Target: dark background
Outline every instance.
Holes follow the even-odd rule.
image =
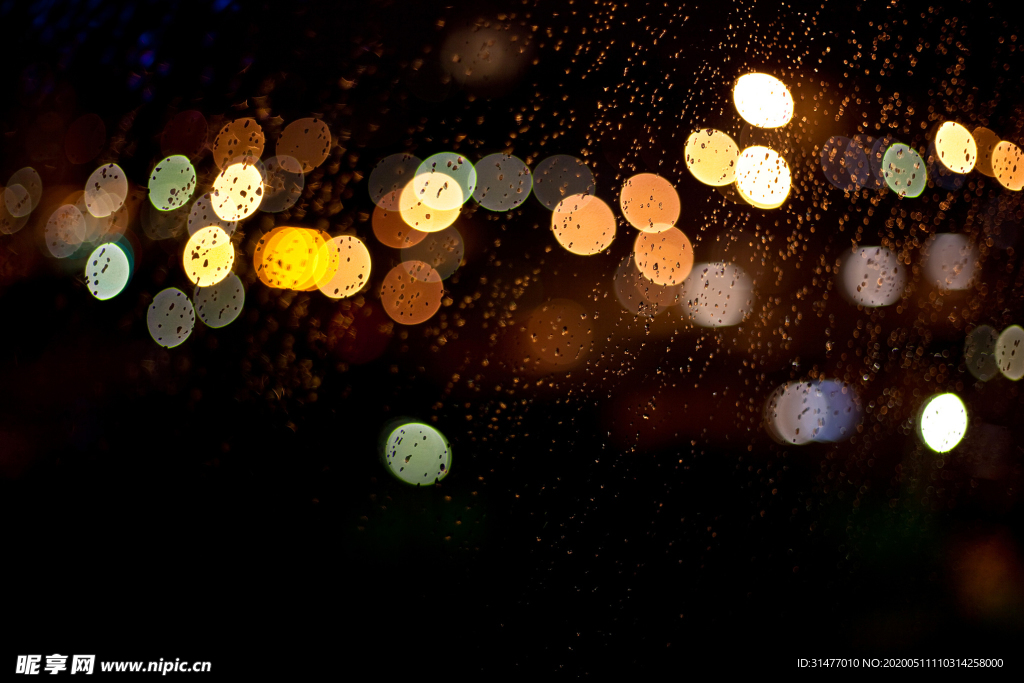
[[[792,670],[798,657],[1001,657],[1012,665],[1022,631],[1021,408],[1017,387],[1005,378],[977,383],[961,363],[965,331],[977,323],[1001,328],[1021,318],[1017,199],[995,188],[965,190],[940,209],[945,192],[929,190],[924,201],[846,196],[823,181],[813,145],[881,119],[894,92],[910,138],[920,145],[932,115],[985,124],[1018,143],[1021,98],[1016,18],[999,4],[967,3],[879,10],[870,3],[794,3],[794,8],[572,4],[422,3],[9,3],[0,4],[4,83],[1,179],[26,164],[38,168],[47,187],[81,184],[93,167],[48,154],[44,114],[56,111],[65,125],[87,111],[103,117],[111,143],[103,152],[140,185],[161,153],[158,134],[176,110],[199,109],[211,123],[248,115],[287,121],[315,114],[329,123],[337,143],[292,222],[357,234],[370,244],[377,279],[393,253],[373,241],[365,176],[384,155],[457,149],[473,158],[509,148],[532,164],[552,153],[580,155],[595,169],[599,194],[615,207],[622,179],[640,170],[663,173],[679,187],[699,259],[732,258],[754,274],[766,307],[740,331],[702,332],[666,316],[650,321],[620,312],[608,280],[633,240],[624,222],[609,253],[586,259],[563,253],[547,232],[548,213],[534,200],[505,216],[470,208],[459,223],[468,251],[437,322],[377,335],[382,313],[371,292],[358,305],[269,289],[249,278],[243,317],[223,330],[198,327],[184,346],[162,350],[146,334],[145,309],[160,288],[189,284],[177,263],[183,240],[152,241],[135,222],[138,264],[126,292],[106,303],[91,299],[74,264],[49,258],[40,238],[48,213],[41,208],[18,235],[0,237],[0,498],[4,520],[5,655],[95,653],[100,660],[176,658],[212,661],[215,675],[277,667],[288,672],[564,672],[595,677],[617,671]],[[701,124],[741,133],[728,96],[733,77],[751,67],[791,76],[803,125],[787,139],[798,178],[790,204],[776,214],[751,211],[696,183],[682,167],[681,142]],[[895,230],[885,220],[902,209],[925,212],[919,224],[993,236],[990,206],[998,201],[1003,230],[984,253],[982,286],[936,303],[921,286],[886,314],[850,307],[810,271],[856,241],[871,245]],[[858,382],[865,403],[898,388],[900,400],[887,415],[869,414],[855,440],[782,448],[760,428],[760,406],[775,385],[820,374]],[[437,56],[449,29],[484,20],[530,37],[530,66],[500,88],[474,88],[446,78]],[[566,373],[531,371],[512,331],[535,305],[561,296],[599,313],[587,363]],[[379,430],[399,415],[435,423],[453,444],[453,473],[438,486],[414,490],[392,479],[378,459]],[[973,434],[946,459],[926,452],[913,433],[913,415],[925,394],[956,390],[971,410]],[[870,377],[857,364],[878,340],[891,340]],[[340,339],[338,311],[371,319]],[[246,241],[269,226],[260,214],[240,227]],[[800,310],[805,321],[780,338],[783,317]],[[865,101],[834,109],[855,84]],[[965,69],[959,93],[948,81],[960,57]],[[213,167],[206,151],[194,161],[201,176]],[[810,106],[814,96],[829,97],[828,115]],[[536,115],[525,132],[514,114]],[[903,350],[926,349],[904,365]]]

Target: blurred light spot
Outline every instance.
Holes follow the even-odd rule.
[[[423,262],[429,264],[443,280],[448,279],[461,264],[464,256],[464,243],[461,235],[455,226],[451,226],[442,231],[428,234],[425,238],[417,244],[401,250],[401,261],[406,262]]]
[[[89,256],[86,265],[85,272],[88,289],[93,296],[100,300],[108,300],[120,293],[128,283],[131,271],[130,263],[123,249],[115,243],[105,243],[97,247]]]
[[[739,155],[739,148],[729,135],[716,129],[708,128],[693,132],[686,141],[684,151],[686,165],[690,172],[699,182],[712,186],[727,186],[735,181],[736,165]]]
[[[1024,161],[1022,157],[1020,147],[1008,141],[1001,141],[995,147],[992,153],[991,163],[994,176],[1003,187],[1015,191],[1020,191],[1024,186]]]
[[[417,485],[431,485],[444,479],[450,471],[452,459],[451,447],[444,435],[436,429],[426,424],[410,422],[396,428],[388,435],[384,450],[384,461],[391,473],[400,480],[408,484]]]
[[[996,358],[1000,372],[1010,380],[1017,381],[1024,377],[1024,348],[1022,344],[1024,340],[1024,328],[1018,325],[1012,325],[1001,331],[996,344]]]
[[[704,327],[723,327],[740,324],[753,309],[752,280],[740,267],[729,263],[716,262],[695,265],[683,284],[680,293],[680,308],[698,325]]]
[[[155,167],[149,179],[149,199],[153,206],[161,211],[172,211],[185,205],[191,197],[196,187],[196,173],[188,158],[181,155],[173,155],[162,160]]]
[[[302,172],[307,173],[321,165],[327,158],[331,149],[332,137],[326,123],[316,118],[304,118],[292,122],[282,131],[276,146],[276,152],[278,156],[286,156],[296,159],[301,165]]]
[[[859,188],[868,186],[871,181],[871,169],[867,154],[861,145],[855,141],[843,136],[833,136],[824,144],[821,154],[821,165],[825,176],[829,183],[845,192],[851,192]]]
[[[936,132],[934,144],[938,159],[944,167],[955,173],[962,174],[969,173],[975,166],[978,156],[977,144],[971,134],[964,126],[951,121],[947,121],[940,125]]]
[[[234,249],[229,236],[224,230],[217,226],[209,226],[199,230],[190,237],[184,249],[183,264],[186,275],[196,286],[205,287],[211,286],[223,280],[231,270],[234,260]]]
[[[437,232],[450,226],[457,218],[460,212],[461,204],[451,209],[445,210],[432,208],[421,201],[421,198],[416,189],[414,180],[403,188],[399,197],[399,211],[404,222],[410,227],[422,232]]]
[[[118,165],[111,163],[100,167],[93,171],[86,183],[84,191],[85,207],[90,214],[98,218],[106,217],[120,209],[124,203],[128,193],[128,182],[125,173]]]
[[[381,301],[388,316],[396,322],[406,325],[415,325],[430,319],[440,308],[444,290],[441,276],[427,264],[422,262],[406,262],[391,269],[385,277],[381,287]]]
[[[406,224],[397,208],[393,210],[387,210],[378,205],[374,210],[371,221],[374,234],[381,243],[389,247],[400,249],[416,244],[423,240],[428,233],[411,228]],[[392,204],[397,207],[398,202],[397,197],[398,191],[392,193],[395,197],[386,199],[385,203]]]
[[[903,143],[895,143],[886,150],[883,156],[883,175],[887,186],[901,197],[918,197],[923,191],[927,182],[927,174],[923,160],[917,152]]]
[[[975,141],[978,153],[975,169],[984,175],[990,177],[994,177],[994,172],[992,166],[992,155],[996,146],[997,146],[1001,139],[990,129],[983,127],[978,127],[972,132],[972,136]]]
[[[31,167],[24,167],[16,171],[9,179],[4,194],[4,199],[8,212],[16,218],[26,216],[36,209],[42,197],[43,188],[41,179],[37,171]]]
[[[846,256],[839,269],[840,284],[843,292],[855,303],[869,307],[877,307],[890,305],[901,298],[906,280],[905,270],[895,253],[884,247],[858,247]]]
[[[977,251],[965,235],[945,233],[932,236],[926,243],[925,248],[926,257],[924,265],[925,276],[930,283],[942,290],[964,290],[970,286],[974,278],[976,261],[978,257]]]
[[[302,164],[297,160],[288,156],[275,156],[265,161],[266,177],[264,184],[264,196],[259,208],[263,212],[278,213],[286,210],[294,206],[300,197],[304,188],[304,175],[302,171]]]
[[[596,254],[608,248],[614,239],[616,231],[616,221],[611,208],[602,200],[591,195],[580,194],[567,197],[554,207],[551,220],[552,229],[557,240],[561,246],[571,253],[584,256]]]
[[[844,440],[852,436],[860,422],[860,409],[857,395],[853,386],[844,383],[838,380],[826,380],[818,380],[815,386],[818,393],[824,397],[826,409],[821,415],[821,420],[814,439],[820,442],[835,442]]]
[[[361,290],[368,283],[371,270],[371,259],[369,251],[361,240],[353,236],[343,235],[331,239],[319,248],[318,261],[328,265],[324,273],[316,283],[320,291],[330,298],[337,299],[352,296]]]
[[[214,181],[210,196],[214,213],[223,221],[236,222],[251,216],[259,207],[263,198],[263,176],[256,164],[236,163],[225,168]]]
[[[403,189],[407,186],[414,176],[422,161],[415,155],[400,153],[388,156],[378,162],[369,175],[368,187],[370,196],[375,205],[386,211],[395,212],[399,210],[398,199]]]
[[[13,234],[18,232],[28,222],[30,215],[28,214],[21,216],[15,216],[8,210],[6,201],[0,201],[0,233],[5,234]],[[2,188],[0,191],[6,197],[6,188]]]
[[[665,286],[682,284],[690,273],[694,262],[693,248],[687,236],[676,227],[656,234],[640,232],[634,240],[634,251],[637,267],[641,274],[653,283]]]
[[[763,411],[764,425],[770,436],[777,441],[784,444],[802,445],[815,441],[829,411],[828,401],[820,386],[812,382],[790,382],[779,387],[768,397]]]
[[[152,338],[159,345],[168,348],[173,348],[183,343],[190,335],[194,327],[195,319],[195,313],[192,303],[182,291],[176,288],[167,288],[158,293],[154,298],[147,312],[147,325]]]
[[[187,228],[189,235],[193,235],[201,229],[212,226],[217,226],[229,235],[233,234],[237,227],[237,221],[225,221],[220,219],[213,210],[211,194],[206,192],[194,202],[190,210],[187,221]]]
[[[574,195],[594,195],[595,183],[592,172],[584,162],[569,155],[555,155],[540,162],[534,169],[534,194],[541,203],[550,210],[554,210],[557,205],[565,199]]]
[[[943,453],[952,450],[961,440],[966,432],[968,424],[967,411],[962,401],[955,394],[945,393],[930,397],[924,404],[921,413],[919,427],[919,433],[926,446],[936,452]]]
[[[967,334],[965,341],[964,358],[968,371],[977,379],[981,381],[989,381],[999,373],[1000,369],[997,360],[996,352],[999,335],[990,325],[980,325]]]
[[[81,212],[77,207],[70,205],[64,205],[56,209],[49,219],[45,227],[44,233],[46,244],[51,254],[57,258],[66,258],[72,255],[84,241],[86,233],[86,222]]]
[[[767,74],[751,73],[739,77],[734,85],[733,95],[736,108],[742,118],[753,125],[764,128],[773,128],[786,125],[792,117],[794,109],[794,102],[788,89],[782,81]]]
[[[514,33],[510,26],[501,30],[475,25],[452,31],[445,40],[440,51],[441,64],[456,81],[473,89],[499,93],[504,91],[530,64],[527,36]]]
[[[64,138],[66,155],[70,162],[77,165],[88,163],[101,153],[106,143],[106,129],[103,121],[96,113],[87,113],[76,119],[68,128]]]
[[[216,137],[212,147],[212,155],[215,163],[219,169],[224,170],[229,166],[237,163],[252,164],[263,155],[265,143],[265,136],[259,124],[253,118],[242,118],[224,125]]]
[[[776,152],[766,147],[756,146],[744,149],[739,156],[736,169],[736,188],[742,198],[754,207],[762,209],[773,209],[783,205],[790,191],[791,185],[790,170],[784,159]]]
[[[620,195],[620,204],[624,217],[634,227],[644,232],[659,233],[674,226],[679,217],[681,209],[680,198],[672,183],[658,175],[649,173],[643,173],[632,176],[624,182]]]
[[[319,248],[316,231],[310,229],[282,226],[271,230],[258,241],[254,254],[254,269],[259,279],[266,285],[274,288],[299,290],[304,288],[316,270]]]
[[[226,278],[214,285],[206,287],[196,287],[193,297],[196,312],[201,320],[210,328],[223,328],[238,318],[244,305],[245,293],[242,281],[235,273],[229,272]]]
[[[455,210],[462,206],[473,194],[477,185],[477,173],[474,166],[465,158],[452,152],[441,152],[425,159],[417,169],[412,183],[419,201],[431,209],[446,211]]]
[[[160,142],[162,153],[166,156],[178,154],[192,158],[198,155],[206,145],[209,131],[207,122],[203,114],[197,110],[186,110],[177,113],[165,126],[160,135]]]
[[[492,211],[508,211],[521,205],[530,195],[533,185],[533,177],[528,166],[515,156],[498,153],[486,156],[476,164],[477,182],[473,197],[481,206]]]
[[[557,368],[565,369],[583,360],[590,351],[593,338],[593,327],[583,308],[574,301],[563,299],[556,299],[539,306],[534,310],[526,326],[529,356],[538,360],[552,369]]]

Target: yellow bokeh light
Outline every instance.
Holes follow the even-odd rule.
[[[787,163],[777,152],[766,147],[755,146],[744,149],[738,158],[736,174],[736,188],[741,197],[754,207],[762,209],[773,209],[783,205],[791,188],[791,174]]]
[[[971,133],[963,126],[950,120],[940,125],[935,135],[935,149],[938,159],[942,165],[954,173],[963,174],[969,173],[975,166],[978,158],[978,147]]]
[[[620,205],[624,216],[631,225],[644,232],[659,233],[674,226],[680,215],[681,207],[679,195],[672,183],[658,175],[649,173],[642,173],[633,176],[624,182],[620,195]]]
[[[371,270],[371,261],[370,254],[364,243],[356,237],[345,235],[333,238],[320,248],[317,262],[330,263],[326,276],[318,280],[318,289],[328,297],[336,299],[352,296],[362,289],[368,281]]]
[[[691,243],[687,236],[677,228],[673,228],[656,234],[642,232],[637,235],[634,244],[636,265],[641,274],[653,283],[665,286],[682,284],[690,273],[694,262],[694,255]]]
[[[299,289],[301,285],[307,282],[316,266],[317,256],[317,232],[311,229],[283,226],[274,229],[258,241],[254,254],[254,268],[258,278],[267,286],[285,289]]]
[[[993,150],[991,163],[995,178],[1003,187],[1015,191],[1020,191],[1024,186],[1024,162],[1020,148],[1016,145],[1007,141],[1002,141],[997,144]]]
[[[396,322],[406,325],[416,325],[429,319],[439,310],[444,292],[442,278],[428,263],[409,261],[392,268],[385,277],[381,287],[381,301],[388,316]]]
[[[983,127],[978,127],[972,132],[972,136],[975,141],[978,152],[977,162],[975,166],[976,170],[988,177],[994,177],[994,172],[992,168],[992,154],[996,146],[1000,142],[1000,138],[990,129]]]
[[[212,156],[217,167],[222,170],[234,163],[242,162],[251,164],[262,157],[265,145],[265,136],[259,124],[252,118],[243,118],[225,124],[216,137],[212,146]]]
[[[263,177],[258,167],[245,163],[236,163],[225,168],[215,179],[210,194],[212,207],[216,215],[223,221],[234,222],[242,220],[252,215],[258,209],[263,197]]]
[[[925,403],[920,416],[919,432],[922,439],[929,448],[936,452],[943,453],[952,450],[962,439],[967,430],[968,418],[966,409],[962,401],[955,394],[946,393],[934,396]]]
[[[399,196],[399,212],[403,221],[410,227],[422,232],[438,232],[450,226],[457,218],[461,209],[461,205],[450,209],[435,209],[420,201],[414,181],[405,185]]]
[[[183,264],[187,277],[198,287],[209,287],[222,281],[231,271],[234,260],[234,249],[229,236],[223,229],[217,226],[211,226],[199,230],[191,236],[186,245],[183,256]]]
[[[311,254],[312,258],[308,260],[308,265],[305,278],[296,285],[295,289],[301,291],[311,291],[318,288],[318,284],[330,278],[333,273],[330,269],[333,265],[329,257],[321,259],[321,255],[327,256],[327,252],[322,252],[323,247],[332,239],[327,232],[313,230],[309,236],[312,241]]]
[[[788,89],[782,81],[770,75],[759,73],[751,73],[740,77],[736,82],[733,93],[736,109],[742,118],[753,125],[764,128],[773,128],[786,125],[792,117],[794,110],[794,101]]]
[[[583,256],[596,254],[608,248],[614,239],[616,231],[616,222],[612,210],[604,201],[591,195],[579,194],[565,198],[557,204],[552,213],[552,229],[559,244],[569,252]]]
[[[693,132],[687,140],[684,148],[685,160],[687,167],[693,176],[701,183],[712,186],[723,186],[731,184],[735,179],[736,164],[739,154],[739,147],[727,133],[710,128]]]

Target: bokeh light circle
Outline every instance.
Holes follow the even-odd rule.
[[[792,117],[794,110],[794,101],[786,85],[775,77],[761,73],[749,73],[738,78],[733,88],[733,97],[737,111],[744,120],[755,126],[763,128],[774,128],[786,125]]]
[[[255,164],[237,163],[226,167],[215,179],[210,193],[212,206],[215,214],[223,221],[236,222],[251,216],[259,207],[263,198],[263,175]]]
[[[338,299],[348,297],[357,293],[368,283],[372,265],[369,251],[361,240],[353,236],[343,235],[331,239],[319,248],[318,260],[329,264],[317,284],[321,292],[331,298]]]
[[[616,221],[611,208],[602,200],[593,195],[571,195],[554,206],[551,220],[552,230],[559,244],[569,252],[579,255],[594,255],[608,248],[614,239],[616,232]]]
[[[129,260],[124,250],[117,244],[109,242],[100,245],[94,249],[87,259],[85,274],[88,288],[91,294],[98,300],[107,300],[113,298],[123,290],[129,281],[131,270]]]
[[[679,195],[672,183],[659,175],[648,173],[641,173],[628,178],[623,184],[620,194],[620,206],[626,220],[634,227],[645,232],[658,233],[673,227],[679,218],[681,207]]]
[[[452,460],[452,453],[450,445],[442,433],[431,426],[421,423],[407,423],[394,429],[387,438],[384,453],[384,460],[390,472],[401,481],[413,485],[432,485],[444,479],[450,471]]]
[[[422,203],[432,209],[444,211],[457,210],[472,196],[477,186],[478,175],[474,165],[461,155],[450,152],[442,152],[427,158],[418,166],[413,179],[413,185],[417,196]]]
[[[182,155],[173,155],[164,159],[157,164],[150,176],[148,185],[150,201],[154,207],[161,211],[172,211],[185,205],[191,197],[196,187],[196,172],[188,158]]]
[[[74,254],[85,239],[87,229],[86,222],[81,212],[76,206],[66,204],[57,208],[49,218],[44,230],[45,243],[51,254],[57,258],[67,258]]]
[[[930,284],[944,291],[963,290],[970,286],[975,275],[977,252],[968,237],[962,234],[943,233],[932,236],[926,243],[925,249],[926,255],[924,266],[924,274]]]
[[[129,189],[126,174],[118,165],[111,163],[100,167],[93,171],[86,183],[84,191],[85,206],[89,213],[98,218],[106,217],[115,212],[124,204]]]
[[[684,149],[685,162],[690,173],[701,183],[712,186],[725,186],[734,182],[736,175],[736,165],[739,155],[739,149],[736,143],[727,133],[711,128],[706,128],[692,133],[687,139]]]
[[[208,287],[214,285],[226,278],[234,263],[234,249],[229,235],[218,226],[209,226],[199,230],[190,237],[185,247],[183,257],[183,265],[186,275],[197,287]]]
[[[279,226],[262,237],[257,243],[253,256],[254,269],[261,282],[273,288],[298,290],[306,287],[312,278],[315,278],[320,247],[325,240],[318,239],[318,233],[311,229],[286,226]]]
[[[235,163],[244,163],[251,164],[262,157],[265,145],[265,136],[259,124],[252,118],[243,118],[228,123],[223,126],[214,140],[212,148],[212,156],[217,167],[222,170]]]
[[[792,181],[789,167],[785,160],[775,151],[767,147],[755,146],[743,150],[738,159],[736,169],[736,188],[741,197],[754,207],[767,210],[777,208],[784,203],[790,191]]]
[[[151,336],[156,343],[167,348],[173,348],[180,345],[191,335],[195,322],[195,313],[192,303],[182,291],[176,288],[167,288],[158,293],[154,298],[147,312],[147,325]]]
[[[328,157],[332,143],[332,137],[330,131],[325,122],[316,118],[304,118],[292,122],[283,130],[278,140],[275,151],[278,156],[284,155],[296,159],[301,165],[302,172],[307,173],[321,165]]]
[[[951,121],[947,121],[940,125],[936,132],[934,143],[935,151],[941,164],[947,169],[958,174],[965,174],[973,170],[978,159],[978,150],[976,142],[969,131],[962,125]]]
[[[790,382],[777,388],[766,400],[763,413],[763,423],[767,431],[774,439],[783,444],[804,445],[815,441],[829,410],[828,402],[825,395],[814,382]]]
[[[459,215],[461,208],[461,204],[451,209],[435,209],[422,202],[415,186],[416,182],[411,182],[404,187],[399,197],[399,210],[402,220],[410,227],[422,232],[437,232],[443,230],[455,222]]]
[[[935,452],[942,453],[950,451],[961,441],[967,430],[968,420],[966,408],[958,396],[950,392],[930,397],[923,405],[919,421],[919,435],[927,446]]]
[[[644,277],[656,284],[664,286],[681,285],[691,272],[694,261],[693,247],[688,237],[676,227],[659,233],[639,232],[634,241],[634,251],[637,268]]]
[[[1008,141],[1001,141],[993,149],[991,160],[991,165],[995,178],[1003,187],[1015,191],[1020,191],[1024,186],[1024,159],[1018,146]]]
[[[43,188],[41,177],[33,167],[23,167],[12,174],[5,188],[16,191],[10,194],[5,191],[4,200],[8,210],[12,216],[18,218],[26,216],[36,209],[42,197]]]
[[[570,155],[554,155],[543,160],[534,168],[534,195],[548,210],[553,210],[561,202],[572,195],[593,195],[596,187],[593,174],[585,162]]]
[[[1000,333],[996,343],[995,354],[999,370],[1008,379],[1017,381],[1024,377],[1024,328],[1018,325],[1011,325]]]
[[[752,280],[742,268],[733,264],[718,262],[712,263],[696,264],[684,282],[680,291],[680,307],[698,326],[715,328],[740,324],[753,310]]]
[[[384,246],[400,249],[417,244],[429,234],[415,229],[408,226],[397,209],[387,210],[378,205],[374,210],[371,220],[372,228],[375,236]],[[386,202],[398,207],[397,192],[391,193],[397,197]]]
[[[428,264],[421,262],[405,262],[393,268],[387,273],[381,286],[381,301],[388,316],[396,322],[406,325],[415,325],[430,319],[440,308],[444,291],[442,280],[439,274]]]
[[[992,155],[995,148],[1001,140],[995,132],[985,127],[977,127],[972,132],[972,136],[976,144],[978,156],[975,168],[977,171],[988,177],[994,177],[994,172],[992,166]]]
[[[245,297],[245,290],[241,280],[234,272],[229,272],[226,278],[214,285],[206,287],[196,287],[193,298],[196,313],[207,326],[213,328],[223,328],[238,318],[244,305]]]
[[[927,182],[927,173],[924,161],[916,150],[902,143],[895,143],[888,147],[883,154],[882,162],[883,176],[887,186],[901,197],[918,197],[925,189]]]
[[[844,294],[856,303],[868,307],[879,307],[893,304],[901,298],[906,282],[905,268],[895,253],[884,247],[860,247],[854,249],[841,264],[839,271],[840,286]]]
[[[472,196],[478,204],[491,211],[508,211],[521,205],[530,195],[533,185],[533,176],[528,166],[523,161],[512,155],[497,153],[486,156],[476,163],[477,184]]]

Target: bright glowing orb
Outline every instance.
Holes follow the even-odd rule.
[[[934,144],[940,163],[946,168],[955,173],[962,174],[968,173],[974,168],[978,158],[978,147],[971,133],[963,126],[950,120],[941,124],[936,133]]]
[[[794,110],[794,101],[788,89],[782,81],[770,75],[758,73],[742,75],[736,82],[733,93],[736,109],[743,119],[755,126],[763,128],[773,128],[786,125],[792,117]]]
[[[712,186],[725,186],[735,181],[736,165],[739,155],[739,148],[727,133],[710,128],[693,132],[686,141],[684,151],[686,165],[691,174],[701,183]]]
[[[390,472],[400,480],[411,485],[431,485],[445,478],[451,469],[452,454],[450,445],[442,433],[429,425],[418,423],[407,423],[393,430],[388,437],[384,449],[384,461]]]
[[[962,401],[955,394],[947,393],[934,396],[927,400],[922,409],[919,427],[919,434],[926,445],[935,452],[943,453],[952,450],[961,440],[966,432],[968,424],[968,418],[966,409]]]
[[[429,208],[443,211],[458,210],[473,194],[477,185],[478,176],[475,167],[463,156],[449,152],[443,152],[432,156],[423,161],[417,169],[412,183],[418,199]]]
[[[461,209],[461,203],[450,209],[435,209],[423,202],[416,187],[417,183],[415,179],[403,188],[399,196],[398,204],[401,218],[409,227],[422,232],[437,232],[443,230],[456,221]]]
[[[191,197],[196,187],[196,173],[194,168],[187,157],[180,155],[172,155],[162,160],[155,166],[148,183],[150,201],[155,208],[161,211],[172,211],[185,205]]]
[[[927,173],[924,162],[917,151],[902,143],[897,143],[891,145],[884,153],[882,161],[883,176],[888,187],[901,197],[918,197],[924,191],[927,181]]]
[[[371,270],[371,261],[370,254],[364,243],[354,236],[345,235],[332,238],[319,249],[318,261],[330,264],[317,283],[318,289],[328,297],[336,299],[352,296],[358,292],[367,284]]]
[[[687,236],[677,228],[671,228],[663,232],[655,234],[640,232],[634,242],[634,250],[637,268],[644,277],[658,285],[671,286],[682,284],[690,273],[694,262],[693,246]]]
[[[1000,372],[1009,379],[1017,381],[1024,377],[1024,328],[1017,325],[1011,325],[1005,329],[1000,334],[996,343],[995,353]]]
[[[905,268],[895,253],[884,247],[858,247],[842,263],[839,270],[840,287],[845,294],[856,303],[868,307],[877,307],[890,305],[901,298],[906,282]]]
[[[84,194],[85,205],[88,212],[94,217],[103,218],[117,211],[124,203],[128,193],[128,184],[126,176],[122,169],[115,164],[109,163],[96,169],[90,176],[85,185]]]
[[[190,237],[185,247],[183,255],[183,265],[186,275],[196,286],[207,287],[217,284],[227,277],[234,262],[234,249],[229,235],[218,226],[209,226],[198,231]]]
[[[387,273],[381,286],[381,301],[388,316],[396,322],[406,325],[415,325],[430,319],[440,308],[444,291],[443,283],[439,274],[427,263],[410,261],[400,264]]]
[[[681,207],[679,195],[672,183],[658,175],[649,173],[641,173],[631,177],[624,182],[620,195],[620,206],[627,221],[634,227],[644,232],[659,233],[674,226],[680,215]]]
[[[991,164],[996,179],[1002,186],[1014,191],[1019,191],[1024,188],[1024,160],[1019,146],[1007,141],[997,143],[992,153]]]
[[[787,163],[778,153],[768,147],[754,146],[743,150],[738,159],[736,169],[736,188],[741,197],[754,207],[767,210],[777,208],[784,203],[791,189],[791,174]]]
[[[256,164],[236,163],[225,168],[214,181],[210,195],[214,213],[223,221],[235,222],[245,219],[254,213],[259,207],[263,197],[263,176]]]
[[[189,337],[194,327],[195,319],[195,313],[192,303],[181,290],[174,288],[168,288],[158,293],[154,298],[147,312],[147,325],[152,338],[159,345],[168,348],[172,348],[180,345]]]
[[[569,252],[579,255],[594,255],[608,248],[614,239],[616,231],[616,221],[611,209],[604,201],[591,195],[580,194],[570,196],[558,203],[554,208],[551,221],[552,229],[559,244]]]
[[[97,247],[90,255],[87,261],[85,272],[89,291],[97,300],[107,300],[112,298],[122,291],[128,282],[131,270],[128,258],[121,247],[113,243],[105,243]]]

